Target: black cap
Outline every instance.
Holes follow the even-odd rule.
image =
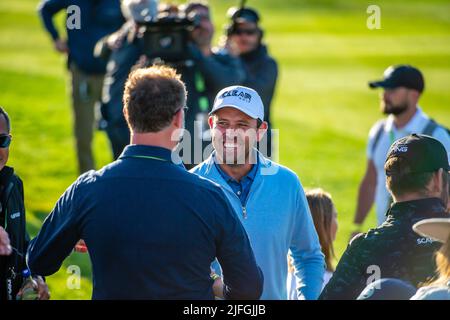
[[[448,172],[450,169],[447,152],[445,148],[441,142],[434,138],[426,135],[417,134],[413,134],[400,139],[399,139],[393,143],[389,150],[386,161],[393,158],[403,158],[407,163],[411,170],[409,173],[420,173],[433,172],[442,168]],[[386,171],[386,175],[389,176],[399,174],[398,172],[390,171]]]
[[[385,88],[390,88],[405,87],[410,89],[414,89],[420,92],[424,91],[424,79],[422,73],[416,68],[412,66],[408,65],[397,65],[388,67],[385,71],[383,80],[373,81],[369,82],[369,88],[376,88],[380,87]]]
[[[254,9],[247,7],[241,8],[233,7],[228,10],[228,14],[231,20],[238,23],[243,22],[252,22],[256,24],[258,24],[258,23],[260,19],[258,12]]]
[[[416,293],[417,289],[409,283],[398,279],[388,278],[384,278],[375,281],[368,285],[359,296],[356,300],[409,300]]]

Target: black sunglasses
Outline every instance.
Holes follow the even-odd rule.
[[[254,35],[258,33],[258,29],[235,29],[233,33],[233,34],[240,35],[244,34],[249,35]]]
[[[1,135],[0,136],[0,148],[5,148],[9,147],[10,144],[12,139],[11,135],[7,134],[3,134]]]

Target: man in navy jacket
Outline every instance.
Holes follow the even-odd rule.
[[[81,237],[86,242],[92,263],[94,299],[213,299],[215,295],[231,299],[259,299],[263,284],[262,273],[258,267],[246,233],[236,214],[219,186],[207,180],[187,172],[179,159],[172,151],[179,142],[185,116],[186,90],[175,71],[168,67],[160,66],[132,71],[125,87],[124,100],[124,113],[131,132],[131,144],[127,146],[118,160],[96,172],[90,171],[83,175],[65,191],[48,217],[37,237],[31,241],[28,252],[28,264],[32,272],[47,275],[55,273]],[[222,267],[225,285],[222,292],[214,292],[210,266],[216,256]]]

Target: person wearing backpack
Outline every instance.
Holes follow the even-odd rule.
[[[385,214],[392,201],[384,182],[386,178],[383,167],[389,147],[396,140],[413,133],[425,134],[434,137],[444,145],[448,154],[450,150],[450,135],[448,129],[440,125],[428,116],[418,104],[420,98],[424,90],[424,77],[418,69],[410,65],[397,65],[388,67],[385,71],[383,79],[369,82],[369,88],[384,88],[381,98],[381,109],[388,117],[377,122],[370,130],[367,151],[367,168],[359,188],[356,212],[354,218],[354,226],[353,235],[360,232],[362,225],[375,201],[378,226],[386,220]]]

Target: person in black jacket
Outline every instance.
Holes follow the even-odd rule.
[[[227,36],[225,40],[225,48],[230,54],[239,56],[244,66],[245,72],[245,79],[241,84],[253,89],[259,93],[264,105],[265,120],[269,126],[266,137],[259,143],[259,149],[266,156],[271,157],[272,153],[271,117],[270,115],[271,105],[275,90],[278,74],[278,69],[277,62],[269,55],[267,47],[262,41],[264,33],[259,24],[260,17],[257,11],[249,7],[239,8],[232,7],[228,11],[231,21],[229,25],[226,29]]]
[[[320,299],[327,300],[351,300],[356,299],[368,284],[381,278],[393,278],[406,281],[417,287],[434,276],[436,267],[433,257],[436,251],[440,248],[440,244],[428,238],[418,236],[413,230],[412,226],[419,221],[428,218],[448,218],[446,210],[449,199],[449,191],[450,169],[447,153],[443,145],[437,140],[429,136],[413,134],[398,140],[391,146],[385,163],[386,183],[394,201],[386,215],[387,219],[382,225],[366,233],[355,236],[347,248],[337,266],[335,273],[321,294]]]
[[[29,238],[26,229],[26,225],[24,199],[23,185],[21,179],[15,174],[13,168],[6,166],[9,156],[9,146],[11,142],[10,127],[10,121],[7,113],[0,106],[0,300],[16,300],[16,295],[20,295],[20,291],[23,281],[22,272],[27,268],[25,260],[25,255],[29,242]],[[49,295],[48,288],[41,276],[34,276],[38,286],[37,290],[41,300],[48,299]]]

